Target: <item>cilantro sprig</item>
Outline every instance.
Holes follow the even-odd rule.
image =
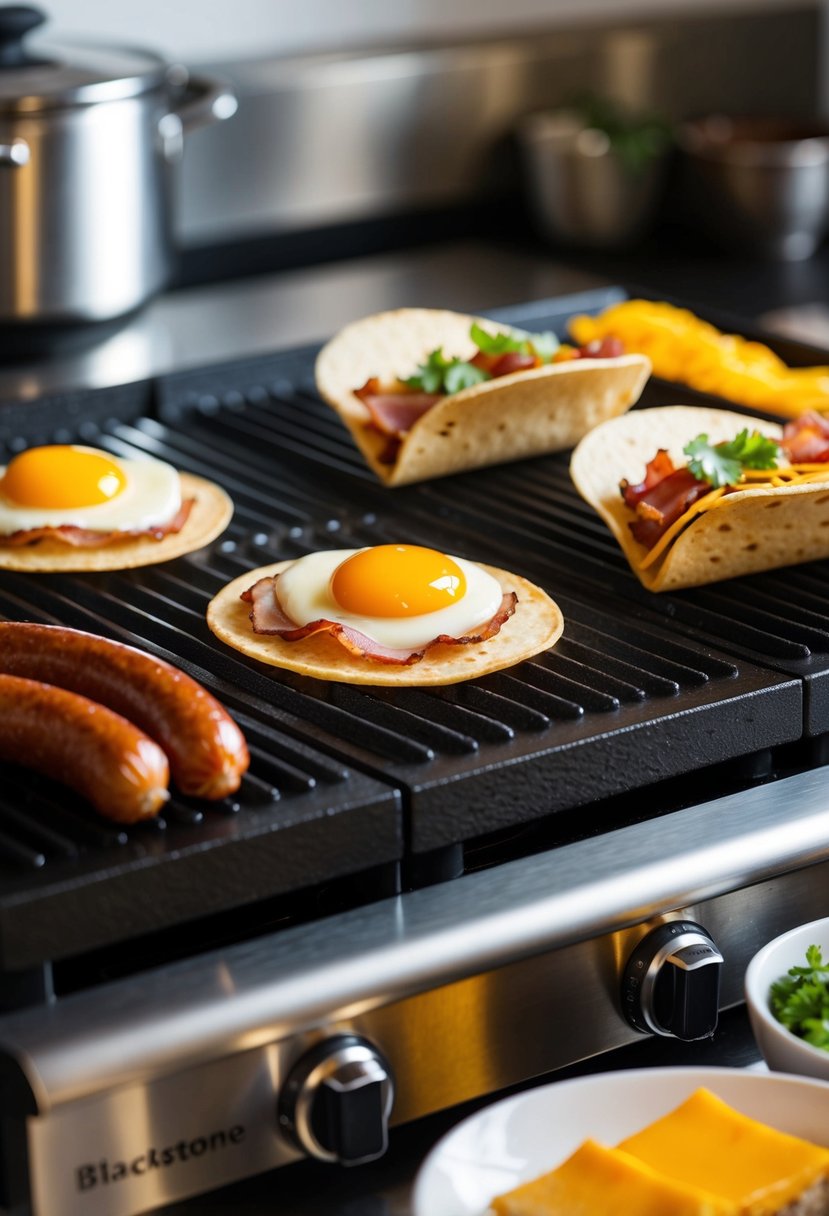
[[[553,332],[549,331],[535,334],[516,328],[491,334],[473,321],[470,331],[470,336],[481,352],[494,355],[513,352],[538,356],[542,363],[550,362],[560,345],[559,340]]]
[[[772,984],[770,994],[770,1007],[775,1018],[794,1034],[816,1047],[829,1051],[829,959],[824,963],[821,946],[811,945],[806,949],[806,965],[791,967],[786,976]]]
[[[732,440],[711,445],[707,434],[700,434],[686,445],[682,451],[689,457],[688,468],[697,479],[708,481],[714,488],[737,484],[745,469],[774,469],[780,460],[781,450],[777,442],[755,430],[751,432],[746,427]]]
[[[452,394],[492,378],[489,370],[457,357],[447,357],[440,347],[430,353],[413,375],[405,379],[404,383],[410,388],[428,393],[443,393]],[[543,363],[549,363],[559,346],[559,340],[554,333],[530,334],[523,330],[513,329],[491,333],[473,321],[470,331],[470,336],[480,352],[495,356],[510,353],[532,354],[538,356]]]
[[[454,393],[491,378],[489,372],[457,357],[450,358],[444,355],[442,347],[430,353],[425,363],[421,364],[414,375],[407,378],[404,382],[410,387],[428,393]]]

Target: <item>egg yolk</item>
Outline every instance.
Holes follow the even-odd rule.
[[[373,547],[354,554],[339,565],[331,577],[331,593],[340,607],[357,615],[381,617],[410,617],[434,612],[462,599],[466,590],[465,576],[455,561],[435,550],[420,546],[391,544]]]
[[[68,445],[47,445],[26,450],[10,460],[0,484],[0,493],[19,506],[56,509],[92,506],[109,501],[122,492],[126,483],[126,477],[122,469],[104,453]]]

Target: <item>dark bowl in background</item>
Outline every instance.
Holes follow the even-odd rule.
[[[803,260],[815,252],[829,228],[829,123],[773,117],[740,117],[713,115],[683,123],[675,134],[684,164],[685,212],[699,223],[725,247],[776,260]]]

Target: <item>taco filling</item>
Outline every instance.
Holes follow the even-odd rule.
[[[710,444],[708,434],[699,434],[684,446],[683,451],[689,458],[687,465],[676,466],[666,450],[661,448],[647,464],[644,481],[635,485],[623,478],[619,484],[623,501],[637,516],[628,525],[634,538],[650,551],[640,564],[643,569],[651,565],[673,537],[696,515],[717,505],[723,497],[740,489],[787,486],[826,480],[829,460],[829,420],[814,411],[786,423],[780,441],[745,427],[731,440]]]
[[[485,319],[439,309],[405,308],[368,316],[345,327],[323,347],[314,366],[319,395],[335,409],[370,468],[384,485],[396,486],[568,449],[597,424],[624,413],[639,398],[651,368],[645,355],[620,353],[620,343],[602,340],[582,346],[560,344],[554,333],[532,333],[496,325]]]
[[[571,461],[571,477],[580,493],[608,524],[639,580],[651,591],[673,590],[829,557],[829,419],[818,413],[808,412],[784,425],[713,408],[674,406],[639,410],[600,425],[577,445]],[[629,471],[644,468],[644,478],[638,483],[629,480]]]
[[[623,344],[618,338],[609,337],[593,340],[580,347],[561,343],[553,332],[533,334],[517,329],[491,333],[473,320],[468,334],[478,351],[468,359],[447,356],[441,346],[433,349],[412,375],[383,385],[379,377],[372,376],[353,394],[364,403],[370,414],[370,425],[388,439],[378,457],[383,464],[394,464],[402,441],[417,420],[443,399],[458,392],[500,377],[583,358],[617,358],[625,353]]]

